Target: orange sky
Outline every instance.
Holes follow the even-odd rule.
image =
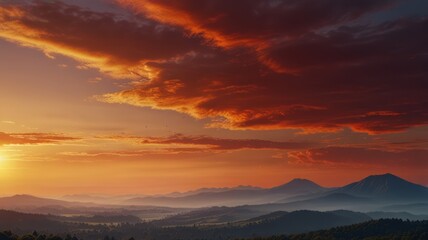
[[[424,3],[415,0],[393,4],[378,0],[352,5],[334,1],[309,5],[301,3],[289,9],[287,1],[266,4],[259,1],[237,2],[218,1],[214,4],[189,0],[181,1],[66,1],[0,2],[0,196],[21,193],[51,196],[78,193],[124,194],[131,193],[162,193],[208,187],[247,185],[270,187],[284,183],[294,178],[307,178],[325,186],[338,186],[352,182],[371,174],[392,173],[421,184],[428,185],[428,103],[426,99],[428,54],[425,12],[410,5]]]

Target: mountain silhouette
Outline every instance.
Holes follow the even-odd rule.
[[[59,200],[44,198],[37,197],[30,195],[23,194],[21,195],[16,195],[8,197],[4,197],[0,198],[0,207],[4,209],[12,209],[17,208],[34,207],[55,206],[70,206],[74,204],[71,202]]]
[[[360,181],[352,183],[341,188],[334,190],[334,192],[339,193],[346,193],[355,196],[367,197],[389,201],[404,201],[402,200],[428,201],[428,188],[417,184],[412,183],[389,173],[388,174],[368,176]]]
[[[273,193],[281,193],[289,195],[304,194],[319,192],[326,190],[326,189],[319,185],[309,180],[297,178],[285,184],[269,189],[268,192]]]
[[[125,204],[146,205],[153,205],[173,207],[200,207],[223,206],[235,206],[247,204],[259,204],[278,201],[277,200],[302,194],[309,194],[321,192],[328,190],[309,180],[303,179],[295,179],[283,185],[265,189],[252,187],[245,187],[239,186],[235,188],[225,188],[224,191],[218,188],[211,191],[208,189],[204,189],[204,191],[191,191],[190,194],[183,193],[179,196],[163,195],[165,196],[153,196],[134,198],[124,201]]]
[[[223,206],[236,206],[250,204],[289,203],[294,202],[293,206],[303,206],[312,202],[317,205],[328,206],[334,207],[334,204],[342,202],[349,206],[354,203],[360,202],[366,205],[368,200],[383,202],[428,202],[428,188],[417,184],[412,183],[394,175],[388,174],[369,176],[357,182],[352,183],[342,187],[333,189],[329,188],[325,188],[309,180],[303,179],[295,179],[285,184],[270,188],[265,189],[249,188],[229,188],[222,191],[218,189],[211,191],[208,189],[202,192],[197,191],[179,196],[151,196],[139,198],[132,198],[125,201],[126,204],[145,205],[153,205],[173,207],[200,207]]]

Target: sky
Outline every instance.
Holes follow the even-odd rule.
[[[428,2],[424,0],[366,0],[354,1],[332,0],[183,0],[177,1],[155,0],[24,0],[20,1],[0,0],[0,195],[23,193],[47,196],[58,196],[75,193],[122,194],[154,194],[208,187],[230,187],[240,185],[270,187],[282,184],[296,178],[306,178],[325,186],[341,186],[373,174],[392,173],[416,183],[428,186]]]

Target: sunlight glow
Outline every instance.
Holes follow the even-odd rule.
[[[0,164],[1,164],[7,160],[7,158],[6,153],[5,153],[2,151],[0,151]]]

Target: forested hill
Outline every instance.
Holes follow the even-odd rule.
[[[348,240],[352,239],[365,240],[387,240],[391,239],[398,240],[424,240],[428,239],[428,221],[406,221],[395,219],[381,219],[379,220],[372,220],[367,222],[346,226],[333,228],[328,230],[323,230],[301,234],[285,236],[274,236],[266,238],[254,238],[250,240],[311,240],[315,239],[320,240]]]
[[[301,234],[276,236],[260,238],[249,238],[240,240],[314,240],[348,240],[352,239],[375,240],[385,240],[389,239],[400,240],[424,240],[428,239],[428,221],[406,221],[395,219],[382,219],[378,220],[373,220],[362,223],[347,226],[332,228],[328,230],[322,230]],[[103,239],[107,240],[122,239],[134,239],[133,237],[129,237],[117,235],[118,231],[111,231],[81,232],[75,235],[64,233],[59,236],[47,234],[40,234],[35,231],[29,234],[19,236],[9,231],[0,232],[0,240],[56,240]],[[167,228],[162,230],[156,228],[155,232],[148,231],[145,235],[136,236],[135,239],[171,239],[175,240],[182,239],[186,239],[180,232],[184,228]],[[198,239],[208,239],[200,235]],[[237,239],[224,237],[220,239]],[[221,230],[216,233],[221,235]]]

